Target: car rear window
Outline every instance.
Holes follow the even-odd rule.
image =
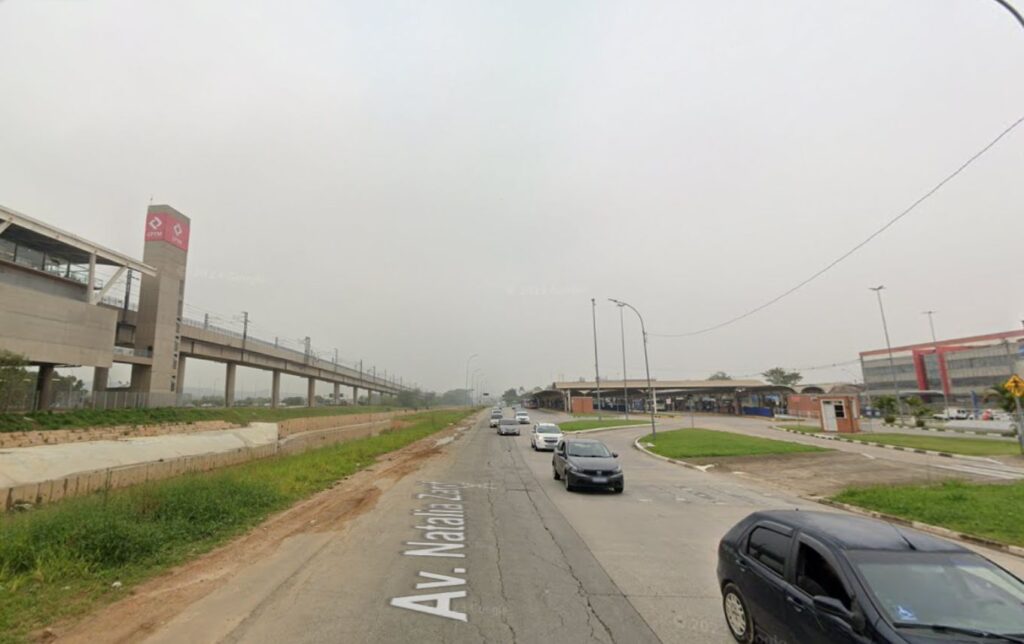
[[[750,534],[747,551],[750,556],[760,562],[774,572],[781,576],[784,574],[787,554],[790,547],[790,537],[765,527],[757,527]]]
[[[514,419],[502,419],[499,424],[507,424],[505,425],[511,424],[515,424],[515,423]]]

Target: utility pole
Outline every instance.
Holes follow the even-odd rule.
[[[243,318],[243,329],[242,342],[241,357],[244,361],[247,339],[247,334],[249,322],[249,314],[246,310],[242,312]]]
[[[889,333],[887,327],[887,323],[881,296],[881,291],[885,289],[884,284],[877,287],[868,287],[876,294],[880,310],[887,350],[893,389],[896,398],[897,412],[901,419],[903,418],[903,408],[900,396],[898,385]]]
[[[467,358],[465,369],[465,381],[464,390],[466,394],[466,398],[467,406],[471,405],[471,400],[469,390],[469,370],[470,362],[474,359],[478,357],[478,354],[474,353]]]
[[[936,357],[936,366],[939,371],[939,375],[943,392],[944,408],[944,415],[949,407],[947,380],[944,374],[949,372],[944,368],[945,364],[944,356],[940,353],[937,341],[933,319],[933,315],[938,311],[929,310],[922,313],[928,316],[930,330]]]
[[[624,334],[624,328],[623,307],[619,305],[620,321],[620,333],[622,352],[623,378],[624,408],[625,419],[629,419],[629,408],[628,383],[626,365],[626,356]]]
[[[598,420],[601,420],[601,389],[599,372],[598,353],[596,322],[596,302],[595,298],[591,298],[592,308],[592,319],[595,361],[595,379],[597,391],[597,408]]]

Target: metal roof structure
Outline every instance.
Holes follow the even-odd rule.
[[[58,257],[70,263],[79,264],[89,264],[91,256],[95,256],[96,264],[127,268],[149,276],[155,276],[157,272],[155,268],[131,257],[97,244],[8,208],[0,206],[0,236],[19,245],[38,250],[54,257]]]
[[[758,380],[749,379],[745,380],[662,380],[652,379],[651,384],[652,388],[663,391],[667,390],[710,391],[718,390],[725,391],[764,389],[792,389],[790,388],[771,384]],[[646,389],[648,385],[646,379],[629,379],[625,381],[610,379],[601,381],[601,390],[621,390],[625,387],[631,389]],[[593,381],[564,381],[552,383],[551,389],[564,391],[569,390],[597,390],[597,384]]]

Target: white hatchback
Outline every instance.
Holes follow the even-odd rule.
[[[551,423],[539,423],[534,426],[531,435],[531,446],[535,451],[540,450],[554,450],[558,442],[564,436],[558,425]]]

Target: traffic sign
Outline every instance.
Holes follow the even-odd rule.
[[[1009,378],[1004,385],[1005,389],[1017,398],[1024,397],[1024,379],[1015,374]]]

